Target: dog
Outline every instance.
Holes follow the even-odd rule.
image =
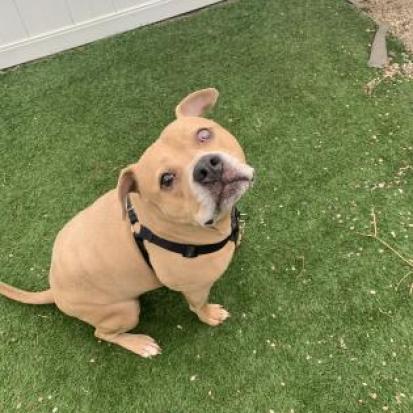
[[[159,345],[148,335],[127,333],[138,325],[140,309],[138,296],[163,286],[182,293],[193,311],[201,321],[211,326],[217,326],[230,316],[222,305],[207,303],[210,289],[226,270],[234,254],[237,228],[234,205],[253,184],[254,169],[246,163],[245,154],[235,137],[216,122],[203,117],[205,110],[214,106],[219,95],[217,89],[209,88],[191,93],[178,104],[175,110],[176,119],[163,130],[160,136],[142,155],[137,163],[130,165],[121,171],[116,189],[109,191],[69,221],[57,235],[53,247],[49,277],[49,290],[38,292],[27,292],[0,282],[0,294],[14,300],[30,304],[54,304],[65,314],[79,319],[93,326],[97,338],[116,344],[143,357],[152,357],[161,353]]]

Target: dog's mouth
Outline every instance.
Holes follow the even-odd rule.
[[[209,226],[214,224],[222,216],[231,210],[234,205],[252,185],[254,181],[254,169],[248,165],[240,162],[227,154],[219,154],[208,154],[199,159],[194,168],[193,176],[195,185],[196,192],[201,202],[201,209],[197,219],[200,224]]]
[[[224,204],[233,199],[235,203],[239,198],[249,187],[253,180],[246,176],[240,175],[228,180],[224,179],[209,183],[204,186],[209,192],[211,197],[214,199],[217,209],[223,209]]]

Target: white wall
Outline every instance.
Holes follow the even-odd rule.
[[[8,67],[45,56],[102,38],[184,13],[222,0],[0,0],[0,69]]]

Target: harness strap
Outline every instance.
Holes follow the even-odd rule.
[[[133,233],[135,241],[146,263],[152,268],[150,260],[149,254],[144,244],[145,240],[169,251],[180,254],[186,258],[193,258],[218,251],[224,247],[229,241],[236,243],[239,235],[239,224],[240,214],[238,210],[234,207],[231,214],[231,234],[220,242],[210,244],[198,245],[177,243],[177,242],[167,240],[158,236],[145,226],[141,225],[138,233],[134,231]],[[140,221],[133,207],[129,197],[127,197],[127,210],[129,219],[132,226]]]
[[[144,244],[143,239],[139,237],[137,232],[133,231],[133,235],[136,243],[147,265],[152,269],[153,269],[153,267],[150,261],[149,253],[148,252]],[[138,222],[139,222],[138,217],[132,205],[129,197],[127,197],[127,203],[126,203],[129,220],[132,226]]]

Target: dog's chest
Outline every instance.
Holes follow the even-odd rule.
[[[182,291],[204,285],[213,284],[224,273],[231,261],[235,248],[234,243],[228,243],[225,247],[216,252],[199,256],[195,258],[185,258],[178,254],[170,252],[151,244],[147,245],[152,264],[157,277],[162,284],[173,290]]]

